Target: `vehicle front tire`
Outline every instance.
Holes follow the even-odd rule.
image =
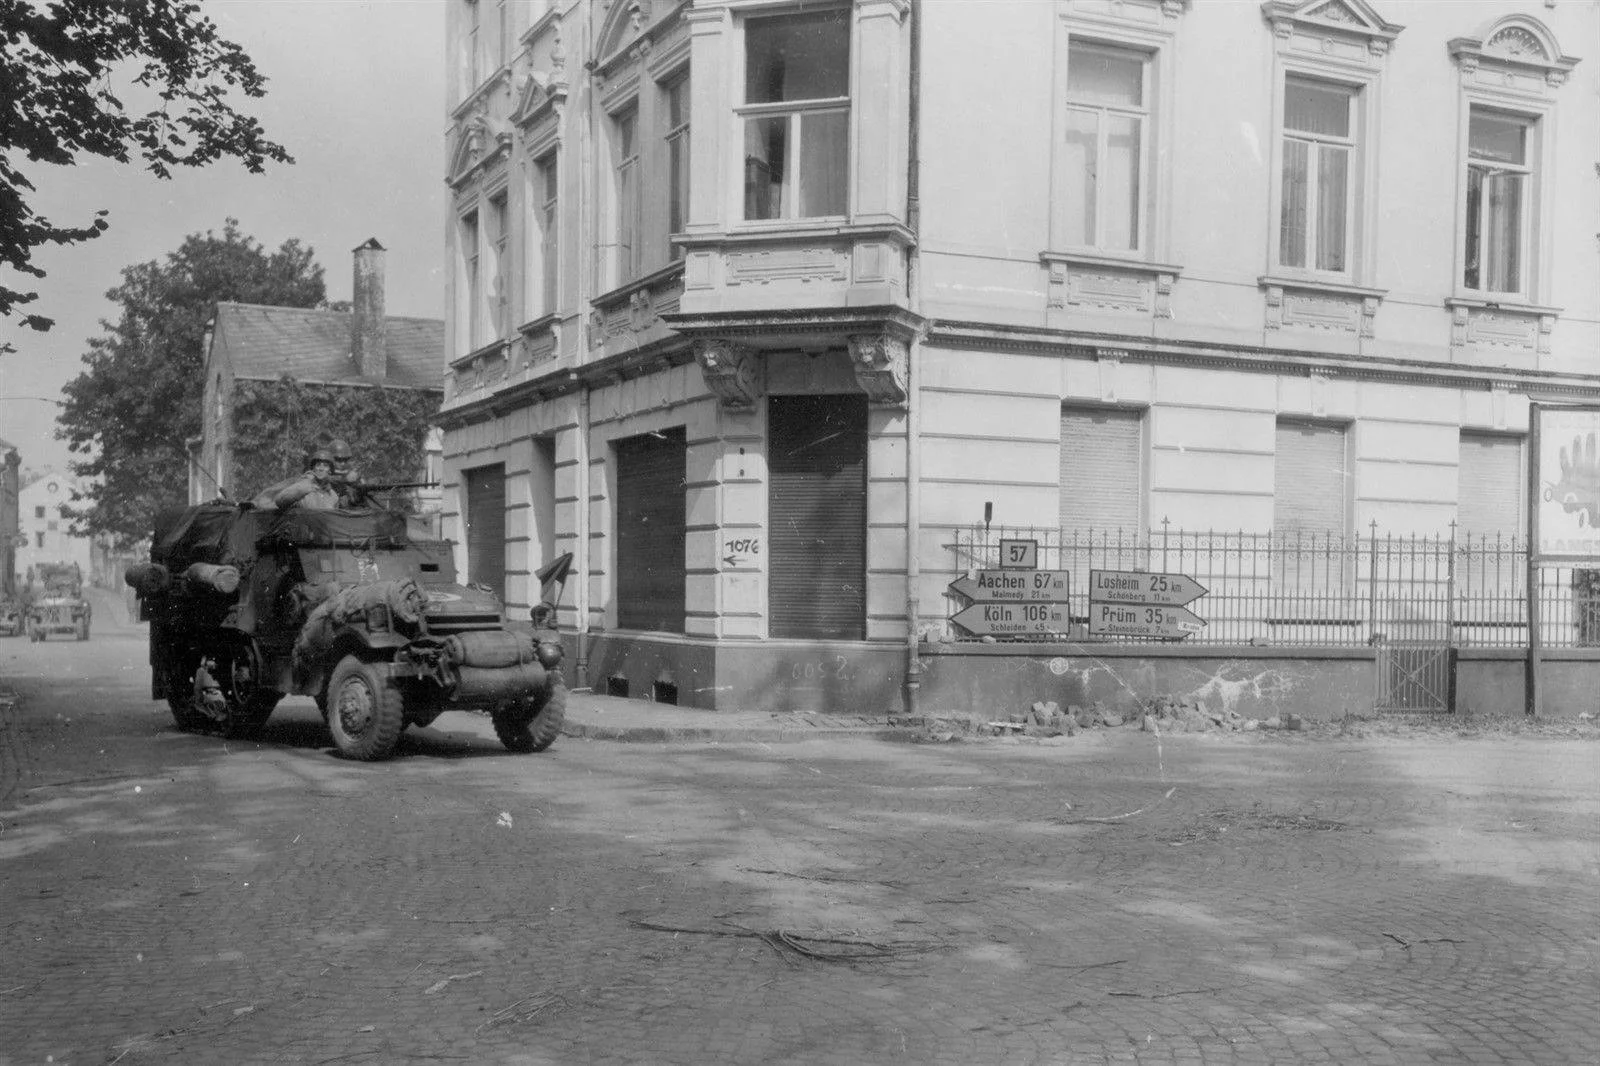
[[[567,701],[567,690],[560,672],[553,672],[550,690],[542,702],[534,699],[525,700],[496,709],[491,716],[497,737],[508,750],[519,753],[541,752],[549,748],[558,737],[564,720]]]
[[[336,748],[346,758],[369,761],[386,758],[392,753],[404,725],[404,700],[402,691],[387,675],[381,664],[369,663],[353,656],[346,656],[334,669],[327,688],[327,722]]]

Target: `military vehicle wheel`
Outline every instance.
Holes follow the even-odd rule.
[[[328,684],[328,725],[336,747],[345,757],[361,760],[377,760],[390,756],[404,725],[403,693],[379,665],[365,662],[353,656],[347,656],[335,668]]]
[[[281,698],[281,693],[258,685],[258,659],[251,646],[242,645],[232,650],[222,667],[223,676],[220,680],[225,701],[225,720],[223,724],[223,735],[232,738],[248,739],[258,735]]]
[[[213,720],[197,706],[194,691],[194,676],[199,664],[199,656],[193,653],[175,652],[167,664],[167,700],[175,722],[180,729],[189,732],[205,731],[213,726]]]
[[[552,745],[559,735],[564,720],[567,700],[567,690],[562,677],[558,672],[554,677],[550,692],[542,703],[532,699],[507,705],[492,712],[492,720],[497,736],[508,750],[519,753],[542,752]]]

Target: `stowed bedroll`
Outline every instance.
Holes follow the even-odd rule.
[[[556,740],[565,714],[566,690],[560,668],[562,652],[549,604],[535,612],[550,628],[510,627],[492,590],[458,583],[449,544],[408,536],[405,515],[385,510],[259,510],[245,505],[209,504],[163,512],[155,521],[150,562],[130,569],[126,581],[139,593],[141,618],[149,622],[152,699],[166,699],[180,728],[243,736],[257,735],[283,695],[315,697],[338,750],[347,757],[372,760],[390,756],[405,726],[428,724],[446,710],[487,710],[502,743],[513,752],[542,751]],[[540,573],[547,588],[563,585],[571,557],[564,556]]]

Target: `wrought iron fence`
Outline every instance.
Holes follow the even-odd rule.
[[[1110,570],[1189,575],[1208,591],[1187,607],[1207,623],[1190,641],[1242,645],[1350,646],[1384,642],[1428,642],[1464,647],[1525,647],[1527,642],[1527,542],[1506,536],[1380,534],[1374,525],[1365,537],[1316,532],[1264,533],[1178,530],[1164,522],[1161,528],[1144,531],[1059,529],[1051,527],[975,527],[953,531],[950,580],[1001,566],[999,550],[1003,538],[1037,542],[1037,569],[1070,573],[1066,624],[1059,632],[997,638],[1144,641],[1152,638],[1089,635],[1089,571]],[[1600,569],[1541,567],[1537,574],[1542,643],[1551,646],[1600,646]],[[946,592],[947,619],[969,604],[965,596]],[[949,623],[948,635],[956,641],[981,638]]]

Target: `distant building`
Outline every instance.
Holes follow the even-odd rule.
[[[234,454],[234,403],[236,387],[248,381],[273,382],[288,377],[303,386],[326,389],[404,389],[441,397],[444,362],[444,323],[436,319],[385,316],[384,248],[372,239],[355,249],[352,311],[296,308],[219,302],[206,339],[202,435],[190,441],[189,501],[200,502],[223,496],[243,501],[265,486],[258,484],[239,484],[241,457]],[[437,475],[438,431],[424,431],[434,457],[425,464]],[[362,426],[349,425],[335,432],[358,447]],[[427,468],[415,470],[416,480],[426,480]],[[306,456],[295,455],[297,465]]]
[[[982,522],[1099,540],[1224,529],[1262,538],[1368,534],[1521,536],[1530,400],[1600,401],[1600,264],[1597,260],[1600,61],[1596,4],[1395,0],[1018,0],[963,4],[925,0],[572,0],[510,5],[451,0],[449,373],[442,416],[448,513],[459,519],[468,573],[503,576],[513,605],[536,601],[535,569],[561,550],[578,558],[561,621],[575,637],[572,684],[721,708],[883,709],[918,667],[917,635],[950,629],[946,587],[977,562],[956,540]]]
[[[73,563],[78,564],[85,582],[91,579],[94,562],[90,537],[73,535],[70,531],[70,521],[61,514],[62,505],[71,504],[73,492],[81,486],[75,478],[51,471],[36,475],[21,487],[18,495],[19,537],[14,566],[18,574],[25,576],[29,569],[41,563]]]
[[[19,494],[20,486],[19,469],[21,460],[17,448],[8,442],[0,439],[0,596],[13,596],[17,589],[15,562],[20,539],[19,512]]]

